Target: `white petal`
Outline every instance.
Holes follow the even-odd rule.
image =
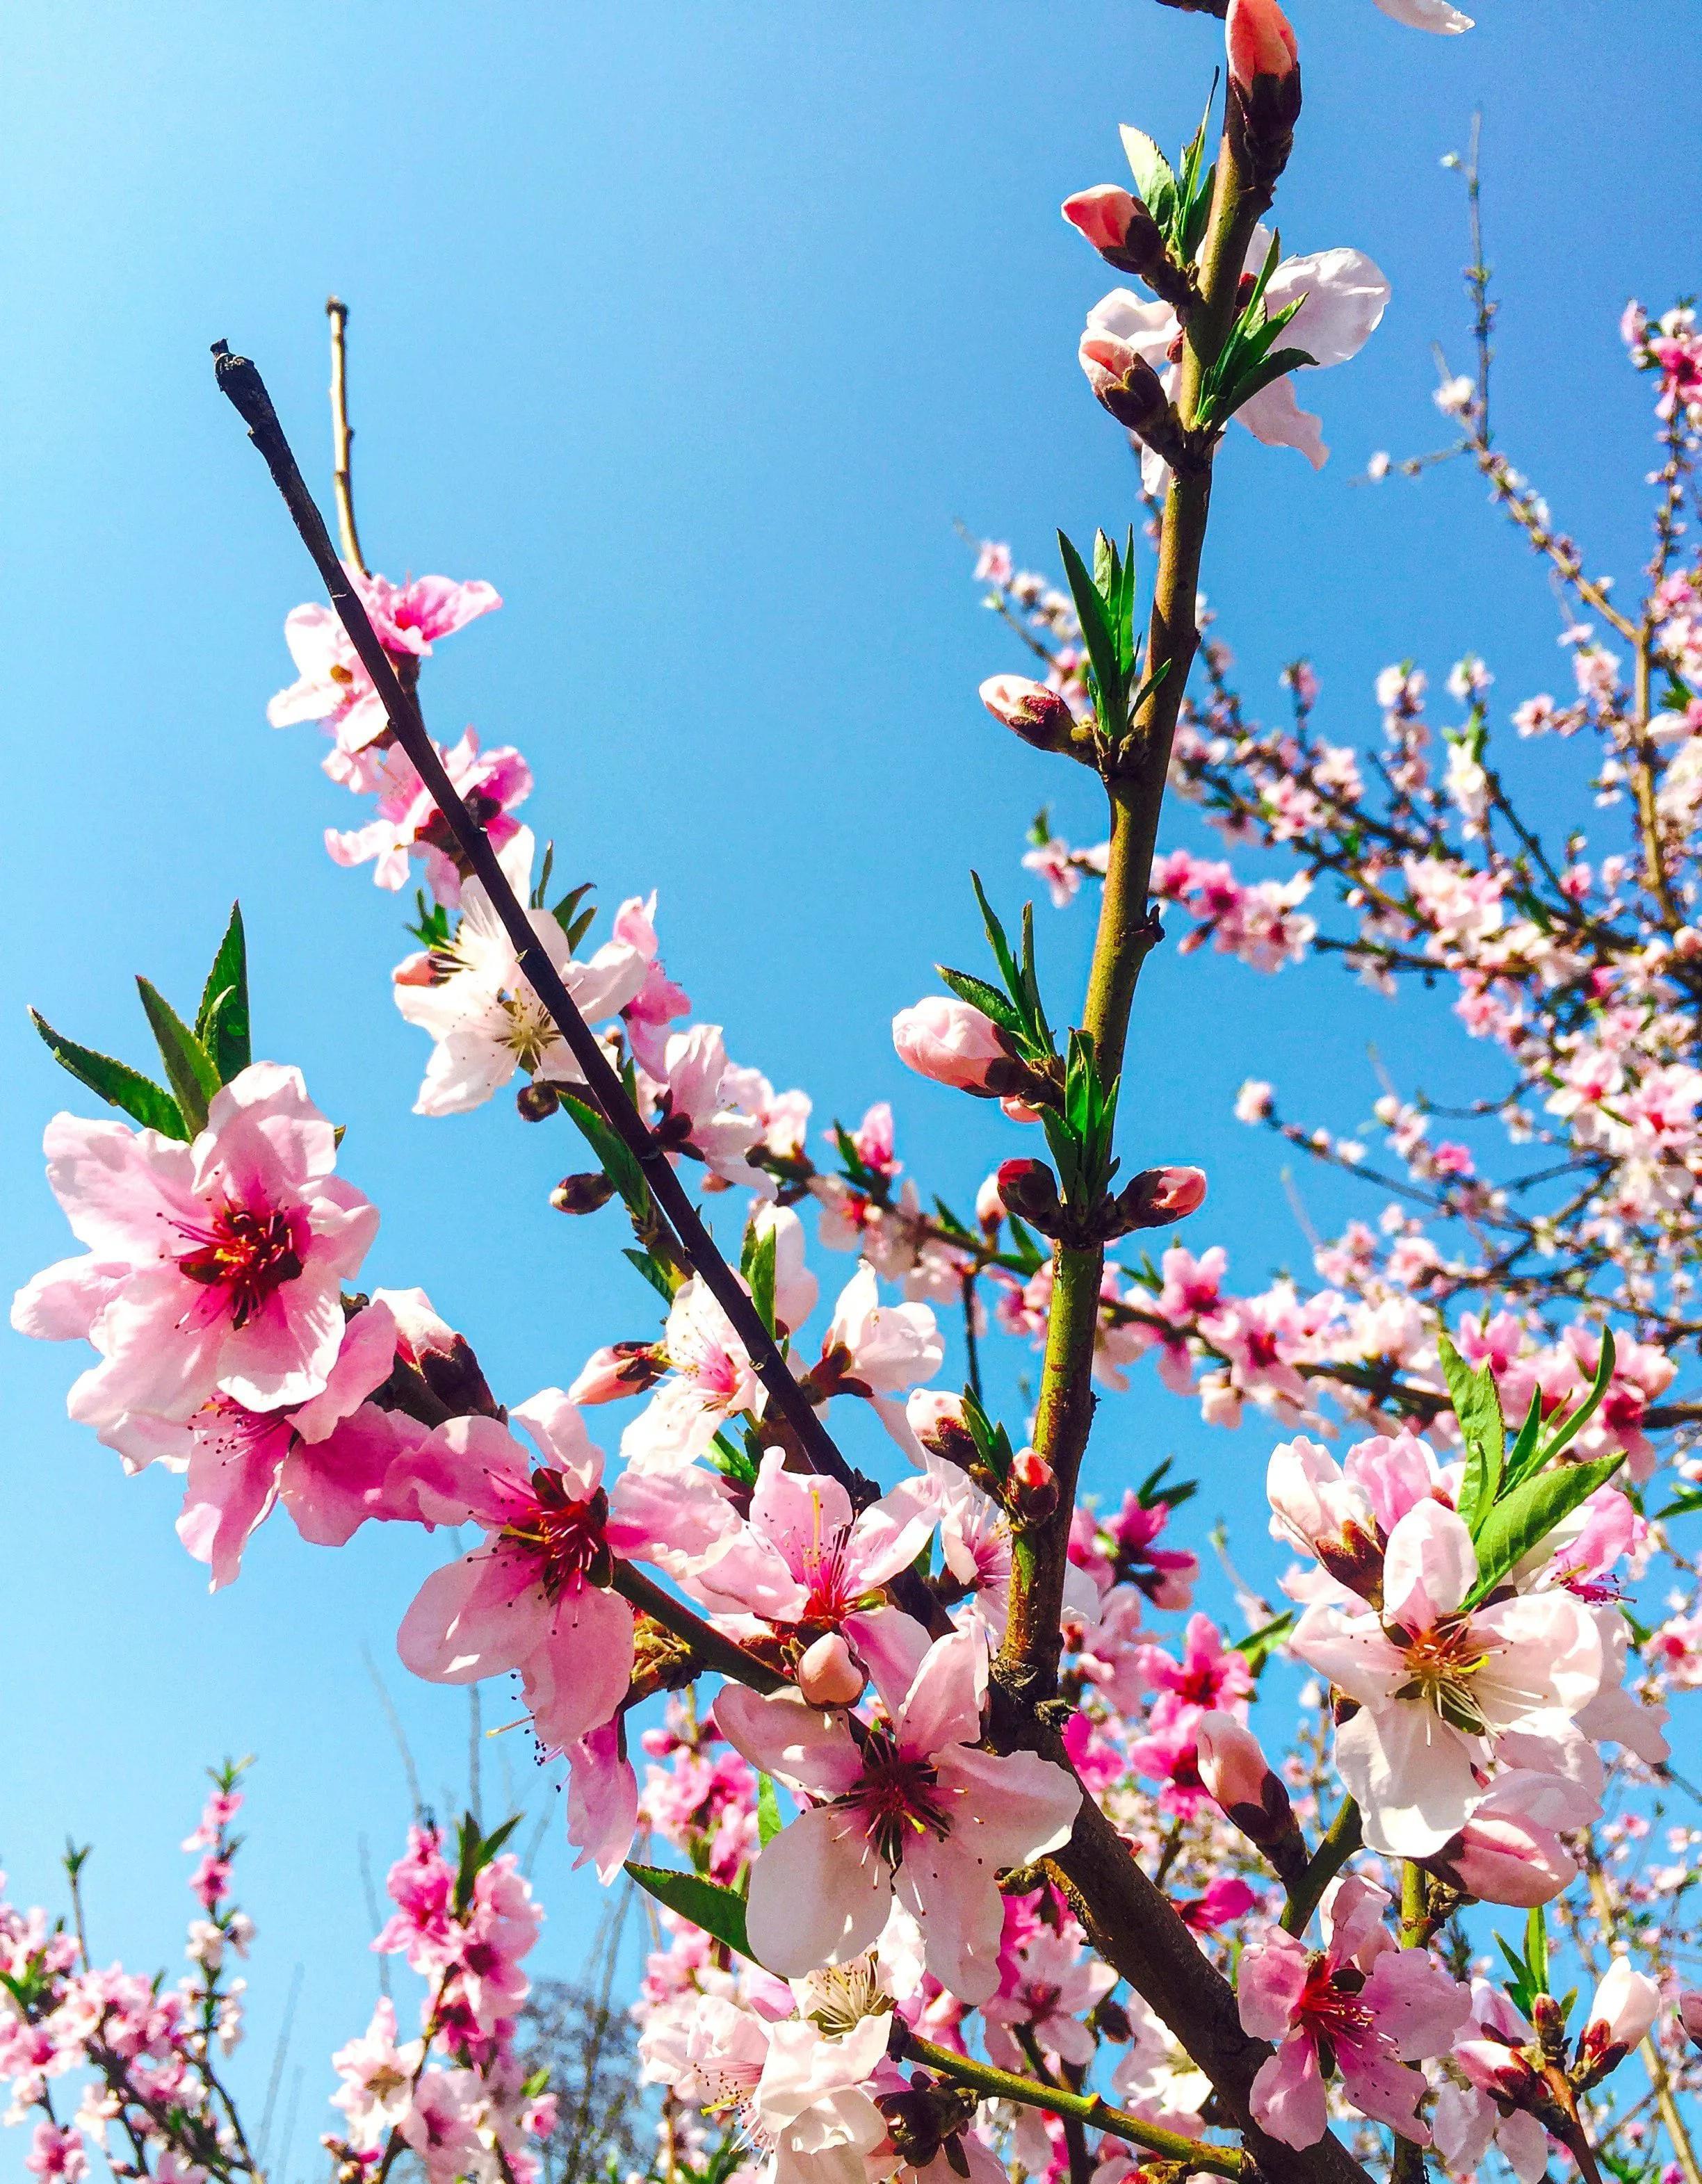
[[[1389,18],[1406,25],[1431,32],[1443,34],[1458,34],[1473,27],[1473,20],[1449,3],[1451,0],[1375,0],[1375,4]]]
[[[1355,356],[1380,322],[1390,298],[1390,284],[1376,264],[1363,253],[1344,247],[1287,259],[1276,267],[1266,292],[1266,309],[1272,314],[1300,298],[1299,308],[1277,339],[1281,346],[1302,348],[1321,367],[1342,363]]]

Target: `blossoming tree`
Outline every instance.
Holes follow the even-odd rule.
[[[214,1586],[237,1577],[254,1529],[282,1507],[308,1542],[335,1547],[366,1524],[457,1530],[460,1544],[398,1613],[401,1660],[446,1685],[511,1678],[540,1755],[564,1768],[580,1862],[656,1906],[656,1942],[636,2007],[665,2184],[1264,2176],[1277,2184],[1554,2163],[1594,2184],[1701,2183],[1690,2106],[1702,1998],[1686,1991],[1685,1893],[1701,1836],[1672,1830],[1666,1866],[1648,1864],[1652,1827],[1673,1795],[1665,1690],[1702,1682],[1702,1620],[1685,1521],[1702,1511],[1695,1318],[1702,569],[1684,550],[1702,387],[1688,311],[1626,315],[1631,360],[1658,388],[1654,546],[1639,604],[1621,606],[1492,436],[1491,305],[1480,248],[1475,376],[1445,380],[1440,399],[1470,461],[1571,602],[1576,694],[1521,703],[1516,732],[1590,754],[1579,783],[1623,844],[1588,861],[1518,810],[1493,760],[1488,669],[1458,666],[1439,772],[1409,663],[1378,687],[1383,740],[1372,749],[1329,743],[1298,661],[1276,728],[1251,720],[1199,606],[1215,465],[1231,424],[1318,465],[1322,425],[1300,404],[1304,374],[1348,362],[1377,328],[1381,274],[1346,248],[1283,257],[1269,216],[1302,118],[1297,44],[1275,0],[1230,0],[1221,126],[1171,162],[1149,136],[1123,131],[1128,181],[1073,196],[1065,219],[1137,287],[1115,287],[1089,315],[1079,354],[1094,395],[1133,437],[1148,560],[1130,526],[1062,542],[1062,586],[984,548],[977,575],[1033,671],[995,673],[982,695],[1036,749],[1103,784],[1108,838],[1074,850],[1044,826],[1024,861],[1067,904],[1099,891],[1088,988],[1079,1006],[1043,992],[1026,911],[1013,933],[977,880],[989,959],[899,1011],[898,1058],[920,1076],[987,1104],[1036,1147],[989,1176],[967,1217],[901,1181],[892,1113],[829,1133],[825,1158],[799,1092],[729,1056],[667,973],[656,896],[623,903],[594,942],[585,888],[551,897],[551,855],[518,814],[534,787],[515,749],[432,739],[420,706],[433,647],[501,603],[488,583],[389,581],[366,566],[354,521],[342,370],[344,312],[332,304],[338,544],[313,502],[255,366],[219,345],[216,366],[317,566],[328,598],[287,618],[296,680],[272,700],[277,726],[317,722],[326,774],[368,805],[361,824],[326,832],[337,861],[395,892],[417,878],[416,947],[393,972],[397,1006],[427,1041],[418,1111],[449,1118],[512,1088],[519,1117],[566,1120],[589,1149],[552,1195],[564,1214],[624,1219],[633,1334],[523,1399],[492,1390],[467,1339],[417,1290],[359,1287],[377,1211],[340,1169],[339,1135],[299,1072],[258,1058],[239,913],[192,1017],[143,983],[164,1082],[39,1027],[57,1058],[123,1119],[54,1118],[48,1178],[81,1247],[20,1293],[14,1324],[80,1343],[74,1415],[134,1471],[180,1475],[179,1535]],[[1317,1287],[1228,1285],[1221,1245],[1164,1249],[1156,1263],[1137,1239],[1201,1213],[1206,1179],[1177,1166],[1124,1173],[1118,1155],[1119,1086],[1145,960],[1177,914],[1206,943],[1270,972],[1327,951],[1381,991],[1443,978],[1499,1075],[1470,1112],[1500,1127],[1515,1172],[1495,1181],[1392,1083],[1378,1116],[1390,1166],[1280,1114],[1273,1089],[1249,1084],[1237,1111],[1319,1159],[1368,1178],[1390,1201],[1316,1250]],[[226,1769],[187,1847],[200,1852],[189,1975],[177,1987],[95,1963],[69,1860],[71,1919],[0,1912],[0,2064],[33,2175],[79,2179],[98,2149],[115,2173],[170,2183],[261,2172],[222,2073],[252,1930],[231,1895],[240,1769]],[[551,2090],[527,2067],[516,2032],[541,1913],[511,1852],[469,1819],[455,1844],[418,1824],[388,1880],[394,1913],[375,1943],[422,1989],[416,2033],[388,1997],[334,2058],[336,2120],[325,2131],[347,2184],[417,2163],[431,2184],[539,2175]],[[1099,1507],[1077,1491],[1097,1389],[1150,1357],[1168,1389],[1238,1423],[1269,1419],[1273,1535],[1296,1556],[1290,1607],[1235,1635],[1191,1609],[1197,1570],[1166,1467]],[[1167,792],[1197,803],[1232,846],[1264,845],[1279,878],[1160,846]],[[979,1370],[996,1329],[1036,1346],[1031,1417],[1003,1420]],[[1306,1683],[1296,1723],[1253,1726],[1262,1679],[1280,1658]],[[892,1449],[884,1485],[844,1453],[843,1426],[865,1404]],[[700,1200],[731,1193],[744,1213],[736,1264],[712,1240]],[[1457,35],[1467,19],[1441,0],[1376,0],[1403,22]],[[856,1259],[821,1323],[818,1251]],[[1659,1582],[1673,1612],[1653,1626],[1638,1610]],[[968,1384],[941,1384],[961,1327]]]

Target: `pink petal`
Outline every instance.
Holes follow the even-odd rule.
[[[713,1717],[717,1728],[751,1765],[816,1797],[830,1797],[849,1791],[862,1774],[862,1758],[852,1736],[840,1715],[810,1708],[799,1699],[784,1695],[767,1698],[731,1683],[724,1685],[714,1701]]]
[[[428,1576],[405,1616],[398,1637],[398,1654],[411,1672],[427,1680],[457,1684],[475,1681],[518,1668],[542,1644],[549,1631],[548,1607],[536,1581],[535,1568],[527,1558],[485,1546]]]
[[[1284,2040],[1276,2054],[1263,2063],[1252,2084],[1249,2103],[1255,2121],[1273,2138],[1297,2149],[1314,2144],[1324,2136],[1327,2125],[1327,2106],[1323,2081],[1311,2042],[1301,2036]]]
[[[758,1961],[782,1977],[798,1977],[822,1966],[846,1961],[870,1947],[879,1938],[890,1910],[893,1878],[855,1816],[834,1806],[819,1806],[802,1814],[761,1850],[751,1869],[746,1930]],[[717,1720],[727,1691],[717,1701]]]

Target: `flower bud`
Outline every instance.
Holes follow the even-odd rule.
[[[1681,1993],[1677,2005],[1677,2016],[1682,2030],[1693,2046],[1702,2052],[1702,1992],[1688,1991]]]
[[[1473,2087],[1490,2094],[1514,2109],[1530,2109],[1543,2103],[1544,2092],[1536,2065],[1523,2051],[1491,2040],[1465,2040],[1455,2044],[1451,2055]]]
[[[1286,1789],[1268,1763],[1255,1736],[1230,1714],[1215,1710],[1203,1713],[1195,1727],[1197,1763],[1201,1781],[1209,1795],[1235,1826],[1262,1851],[1281,1878],[1291,1881],[1298,1878],[1309,1860]]]
[[[1004,1219],[1007,1211],[999,1193],[996,1173],[984,1180],[978,1191],[974,1204],[976,1223],[985,1231],[996,1231]]]
[[[900,1011],[892,1021],[895,1050],[906,1066],[927,1078],[981,1096],[995,1096],[988,1079],[996,1065],[1010,1058],[996,1026],[979,1011],[955,997],[928,996],[912,1007]]]
[[[831,1630],[816,1641],[804,1652],[796,1666],[797,1690],[810,1705],[819,1707],[848,1707],[855,1704],[865,1687],[866,1679],[841,1634]]]
[[[1032,1158],[1017,1158],[1002,1162],[996,1173],[997,1191],[1007,1212],[1048,1236],[1057,1234],[1063,1215],[1056,1178],[1045,1162]]]
[[[1423,1861],[1429,1869],[1464,1894],[1481,1901],[1528,1909],[1544,1904],[1561,1892],[1576,1876],[1578,1868],[1554,1830],[1510,1815],[1477,1814],[1438,1852]]]
[[[1258,77],[1281,79],[1297,72],[1297,42],[1293,31],[1276,0],[1230,0],[1225,24],[1230,81],[1241,93],[1251,92]]]
[[[544,1121],[556,1112],[560,1104],[559,1095],[555,1087],[548,1082],[529,1081],[517,1089],[515,1105],[522,1119],[532,1123]]]
[[[1075,726],[1074,716],[1061,694],[1034,679],[1004,673],[987,679],[979,687],[981,701],[994,717],[1035,749],[1052,749],[1068,744]]]
[[[392,1373],[371,1399],[380,1407],[399,1411],[432,1426],[449,1417],[468,1415],[499,1416],[499,1411],[470,1344],[437,1314],[421,1289],[374,1290],[373,1301],[388,1306],[396,1324],[396,1357]]]
[[[1079,359],[1097,400],[1121,424],[1162,454],[1179,436],[1179,428],[1166,392],[1158,373],[1130,343],[1091,324],[1079,343]]]
[[[1294,128],[1302,104],[1296,36],[1275,0],[1230,0],[1226,20],[1230,79],[1229,116],[1234,155],[1244,170],[1252,195],[1268,205],[1292,150]]]
[[[1599,1983],[1578,2047],[1579,2086],[1590,2086],[1612,2070],[1649,2032],[1660,2008],[1660,1991],[1655,1981],[1633,1969],[1627,1958],[1616,1957]]]
[[[622,1399],[648,1389],[663,1376],[667,1362],[656,1346],[629,1340],[600,1347],[589,1357],[568,1390],[568,1401],[580,1407]]]
[[[550,1192],[550,1203],[556,1211],[572,1215],[586,1215],[600,1210],[613,1196],[614,1186],[604,1172],[597,1171],[567,1175]]]
[[[1067,198],[1061,209],[1063,218],[1079,231],[1105,260],[1118,269],[1143,276],[1167,254],[1163,236],[1152,214],[1142,201],[1117,185],[1093,186]]]
[[[1135,1176],[1116,1197],[1109,1211],[1108,1238],[1121,1236],[1135,1229],[1169,1225],[1191,1215],[1203,1201],[1207,1193],[1207,1179],[1203,1172],[1195,1167],[1179,1166],[1147,1170]]]
[[[1544,1992],[1535,1994],[1531,1999],[1531,2020],[1541,2054],[1549,2062],[1559,2062],[1564,2059],[1566,2048],[1566,2014],[1560,2001],[1551,1993]]]
[[[967,1422],[963,1398],[940,1390],[917,1390],[909,1396],[906,1407],[907,1422],[923,1449],[964,1470],[979,1460],[977,1446]]]
[[[1013,1518],[1020,1524],[1039,1524],[1055,1513],[1060,1495],[1056,1476],[1050,1464],[1030,1446],[1015,1452],[1007,1478],[1007,1497]]]

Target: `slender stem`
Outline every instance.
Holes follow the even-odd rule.
[[[368,573],[361,552],[354,510],[351,470],[352,428],[348,419],[346,334],[348,307],[336,296],[328,297],[325,309],[330,323],[331,365],[332,373],[330,387],[333,447],[333,483],[343,561],[362,575]]]
[[[572,1055],[599,1110],[641,1167],[649,1190],[674,1232],[681,1257],[700,1278],[728,1319],[777,1411],[792,1429],[810,1468],[837,1478],[861,1506],[876,1491],[842,1457],[736,1274],[722,1256],[660,1142],[639,1114],[542,944],[485,833],[455,788],[413,699],[405,690],[336,553],[255,366],[220,342],[214,349],[218,383],[244,419],[312,558],[357,655],[371,679],[388,721],[502,922],[525,976]],[[901,1581],[895,1588],[903,1605],[912,1591]]]
[[[787,1680],[779,1672],[762,1663],[628,1563],[617,1562],[613,1589],[633,1606],[689,1646],[704,1666],[767,1695],[788,1688]]]
[[[1325,1889],[1362,1841],[1361,1814],[1354,1799],[1344,1797],[1308,1867],[1288,1892],[1287,1902],[1281,1920],[1281,1929],[1297,1936],[1303,1933]]]
[[[1239,2150],[1191,2139],[1137,2119],[1091,2094],[1074,2092],[996,2068],[975,2059],[961,2056],[910,2032],[904,2038],[904,2055],[991,2099],[1004,2100],[1045,2110],[1126,2140],[1196,2170],[1228,2177],[1239,2177],[1247,2164]]]

